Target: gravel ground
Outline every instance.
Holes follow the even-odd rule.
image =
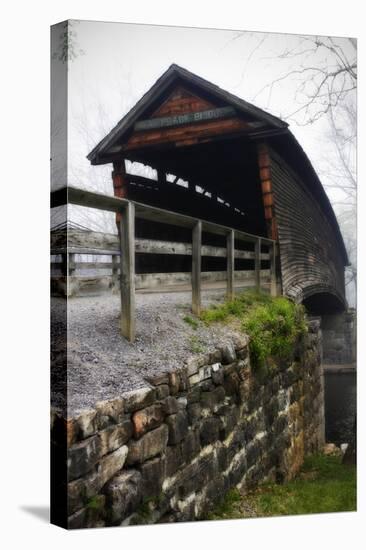
[[[171,371],[182,366],[184,361],[191,355],[212,350],[232,335],[232,329],[214,326],[206,327],[201,322],[196,330],[182,319],[190,314],[190,304],[191,294],[188,292],[170,293],[136,294],[136,341],[131,344],[120,335],[119,328],[120,300],[118,295],[106,295],[91,297],[75,297],[68,301],[68,326],[67,373],[65,366],[65,355],[62,351],[65,338],[65,301],[60,298],[52,298],[52,346],[54,353],[52,364],[52,405],[65,409],[65,401],[64,397],[67,375],[67,411],[69,415],[78,410],[93,406],[97,401],[114,397],[123,393],[146,385],[145,376]],[[202,306],[223,301],[224,294],[222,290],[211,290],[202,292]]]

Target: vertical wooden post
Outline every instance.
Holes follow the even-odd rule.
[[[74,272],[75,272],[75,268],[73,265],[71,268],[70,264],[73,264],[75,261],[75,254],[73,253],[67,253],[64,260],[66,265],[65,264],[66,282],[67,295],[68,297],[72,296],[72,292],[74,287],[73,282],[71,278],[72,277]]]
[[[123,158],[122,160],[113,163],[112,179],[113,183],[114,195],[120,198],[127,198],[127,184],[126,177],[125,162]],[[121,213],[117,211],[116,216],[116,222],[118,230],[119,231],[121,217]]]
[[[261,287],[260,277],[261,273],[261,238],[257,238],[256,242],[255,243],[255,287],[257,292],[259,292]]]
[[[74,264],[75,262],[75,253],[68,253],[68,261],[67,266],[68,272],[68,276],[72,276],[75,270],[75,266],[70,266],[70,264]]]
[[[277,290],[276,269],[276,242],[272,242],[274,243],[269,247],[270,261],[270,290],[271,296],[276,296],[277,294]]]
[[[231,301],[234,297],[234,283],[235,261],[234,253],[235,243],[235,235],[234,230],[230,230],[227,236],[227,299]]]
[[[201,309],[201,255],[202,233],[202,223],[199,219],[193,228],[192,233],[192,312],[197,315],[200,315]]]
[[[120,222],[120,254],[121,252],[120,275],[121,307],[121,334],[133,343],[135,336],[135,208],[133,203],[129,202],[127,206],[123,210]]]
[[[116,289],[118,284],[118,267],[119,257],[117,254],[113,254],[112,257],[112,290]]]

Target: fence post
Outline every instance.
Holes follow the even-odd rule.
[[[276,242],[274,242],[270,245],[269,249],[270,259],[270,290],[271,296],[277,296],[277,291],[276,270]]]
[[[201,255],[202,233],[202,223],[199,219],[196,223],[192,231],[192,312],[197,315],[200,315],[201,309]]]
[[[119,257],[117,254],[113,254],[112,257],[112,291],[116,289],[118,284],[118,263]]]
[[[235,235],[234,230],[230,230],[227,236],[227,299],[231,301],[234,297],[234,282],[235,260],[234,254],[235,242]]]
[[[135,211],[134,204],[129,202],[122,212],[120,223],[120,280],[121,302],[121,334],[133,343],[135,336]]]
[[[261,238],[257,238],[256,242],[255,243],[255,287],[257,292],[259,292],[261,288],[261,283],[260,279],[261,271]]]
[[[75,253],[67,253],[66,256],[66,279],[67,297],[72,296],[73,287],[71,278],[73,275],[75,271],[75,266],[70,264],[75,264]]]

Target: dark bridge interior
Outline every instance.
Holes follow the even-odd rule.
[[[158,177],[157,181],[130,174],[126,175],[128,186],[128,197],[133,200],[231,227],[250,233],[266,237],[267,235],[256,148],[254,144],[244,137],[238,138],[222,139],[203,144],[181,147],[151,148],[129,154],[126,159],[139,162],[157,169]],[[146,254],[137,254],[137,269],[139,273],[150,272],[181,271],[186,272],[191,270],[191,258],[186,256],[174,257],[163,255],[159,257]],[[187,230],[146,221],[139,220],[136,227],[137,237],[190,242],[191,236]],[[202,271],[222,271],[226,269],[225,258],[203,257],[202,262]],[[203,234],[203,244],[226,246],[224,237]],[[234,265],[237,270],[249,269],[250,260],[237,260]],[[265,261],[262,268],[268,268]],[[237,249],[244,246],[237,244]],[[251,249],[247,243],[246,249]]]
[[[316,293],[309,296],[303,300],[303,304],[308,312],[311,314],[321,316],[327,314],[334,314],[342,312],[345,310],[345,306],[343,302],[335,295],[329,292],[323,292],[319,293]]]

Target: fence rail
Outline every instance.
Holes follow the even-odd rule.
[[[66,187],[51,193],[51,208],[69,203],[81,206],[121,213],[119,250],[110,250],[84,247],[53,248],[50,253],[62,255],[62,268],[66,276],[70,276],[78,267],[88,268],[95,267],[94,262],[75,262],[75,254],[112,255],[112,262],[98,262],[101,267],[112,267],[112,277],[117,278],[120,270],[121,314],[121,332],[130,342],[135,339],[135,253],[168,254],[192,255],[192,311],[198,315],[201,310],[201,265],[202,256],[227,258],[226,278],[227,286],[227,297],[232,298],[234,294],[235,268],[235,258],[254,260],[254,281],[257,289],[261,289],[261,261],[270,261],[270,288],[272,296],[277,294],[276,266],[276,241],[247,233],[225,226],[120,198],[110,196],[73,187]],[[135,218],[158,222],[191,229],[192,235],[192,243],[182,243],[135,238]],[[202,232],[226,237],[226,247],[202,245]],[[254,251],[243,250],[235,248],[236,241],[254,244]],[[268,247],[268,252],[262,252],[262,246]]]

